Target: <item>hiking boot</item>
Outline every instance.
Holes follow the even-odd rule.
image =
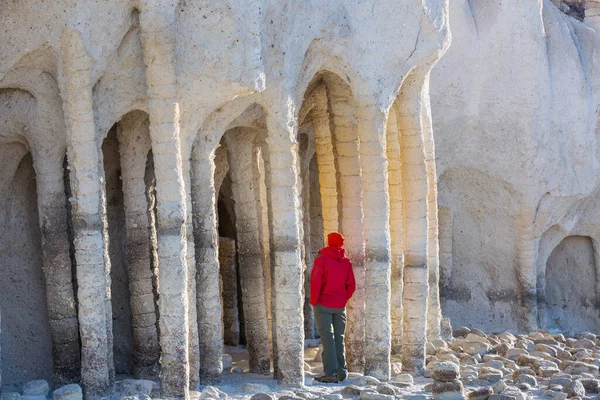
[[[318,377],[314,378],[314,380],[323,383],[337,383],[338,381],[338,379],[337,375],[327,376],[329,375],[325,375]]]

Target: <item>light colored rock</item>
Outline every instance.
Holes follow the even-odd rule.
[[[460,375],[460,370],[458,365],[450,362],[435,362],[432,367],[433,371],[433,378],[437,381],[447,382],[451,382],[459,379]]]
[[[36,396],[40,395],[42,396],[46,396],[49,394],[50,390],[49,384],[44,380],[37,380],[31,381],[26,383],[23,387],[23,395],[27,395]]]
[[[139,395],[144,395],[151,396],[154,389],[158,388],[158,385],[154,382],[149,380],[145,380],[125,379],[122,384],[123,386],[123,391],[124,395],[128,396]]]
[[[83,400],[83,393],[80,385],[76,384],[70,384],[61,387],[53,391],[52,400]]]
[[[200,394],[199,398],[200,400],[211,399],[226,399],[228,398],[227,394],[223,392],[217,388],[213,386],[206,386],[202,391]]]
[[[434,381],[432,388],[432,398],[436,400],[457,400],[465,398],[463,391],[463,387],[462,382],[458,381],[444,382],[438,381]]]
[[[244,384],[242,388],[243,391],[249,393],[254,393],[267,392],[271,390],[269,386],[262,384],[249,382],[249,383]]]

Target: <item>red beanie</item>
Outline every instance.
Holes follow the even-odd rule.
[[[328,234],[327,238],[328,246],[333,247],[343,247],[344,245],[344,237],[338,232],[332,232]]]

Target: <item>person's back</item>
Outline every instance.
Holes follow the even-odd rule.
[[[314,308],[316,323],[323,347],[323,362],[325,375],[315,379],[322,382],[330,383],[344,380],[348,374],[345,360],[344,337],[346,321],[345,307],[355,290],[356,285],[351,262],[345,255],[344,242],[343,236],[337,232],[333,232],[328,235],[328,246],[319,251],[319,256],[315,259],[310,282],[310,301]]]

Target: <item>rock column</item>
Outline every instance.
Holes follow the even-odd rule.
[[[223,303],[223,332],[225,345],[239,346],[240,331],[239,326],[238,296],[237,273],[236,242],[232,239],[228,238],[220,238],[219,243],[219,253],[220,275],[222,284],[221,287],[221,295]]]
[[[439,288],[439,279],[440,275],[439,266],[438,215],[437,198],[437,179],[435,159],[435,150],[429,96],[429,75],[427,75],[423,87],[423,94],[422,96],[425,100],[422,105],[422,122],[424,142],[425,160],[427,170],[428,192],[427,198],[428,204],[427,219],[428,217],[428,255],[429,289],[427,320],[427,337],[428,341],[440,339],[441,317],[442,319]]]
[[[370,375],[382,380],[389,380],[391,372],[390,356],[391,352],[391,323],[390,316],[391,280],[390,225],[388,179],[388,166],[386,154],[386,115],[373,105],[364,105],[357,108],[358,127],[360,134],[360,158],[363,195],[363,202],[366,266],[365,287],[365,350],[365,375]]]
[[[264,295],[265,290],[263,256],[261,249],[259,226],[261,219],[257,212],[258,208],[256,203],[260,195],[258,188],[254,187],[253,164],[257,160],[253,158],[253,143],[254,135],[239,128],[226,133],[227,148],[229,153],[229,161],[235,207],[238,257],[240,279],[244,312],[247,345],[250,358],[250,371],[257,373],[268,373],[270,369],[270,360],[268,352],[268,334],[267,313]]]
[[[327,93],[324,85],[320,85],[314,90],[315,104],[312,113],[313,119],[315,143],[315,148],[318,166],[323,220],[324,240],[330,232],[338,231],[339,227],[338,203],[336,165],[332,140],[330,129],[330,122],[327,103]]]
[[[402,346],[403,292],[403,271],[404,267],[403,252],[403,218],[401,157],[399,141],[399,135],[396,117],[396,108],[391,108],[389,115],[387,124],[386,141],[386,153],[388,161],[388,180],[390,203],[390,216],[389,220],[390,228],[391,254],[391,306],[392,354],[400,354]]]
[[[151,245],[148,231],[150,224],[148,217],[148,207],[145,178],[147,157],[151,147],[147,115],[141,113],[125,116],[119,124],[117,134],[119,142],[122,181],[124,198],[124,207],[126,226],[126,242],[128,266],[128,271],[134,347],[134,376],[139,379],[150,379],[157,376],[160,351],[156,326],[157,318],[155,311],[155,296],[153,286],[153,266],[151,260]]]
[[[97,398],[107,395],[110,390],[110,374],[108,341],[105,298],[107,286],[103,245],[102,216],[100,181],[98,172],[99,158],[95,134],[92,93],[92,73],[93,61],[86,51],[83,40],[79,32],[66,28],[63,34],[63,86],[64,112],[66,117],[68,152],[71,188],[74,199],[72,213],[74,234],[75,256],[77,264],[78,302],[78,316],[80,328],[81,352],[81,376],[86,398]]]
[[[55,380],[57,384],[71,383],[78,380],[81,368],[77,314],[74,297],[71,263],[69,248],[63,166],[63,155],[59,154],[52,158],[36,159],[35,163],[40,227],[41,232],[43,265],[46,287],[47,307],[53,345]]]
[[[187,216],[186,220],[187,252],[186,256],[187,268],[188,315],[189,324],[188,329],[188,344],[190,371],[189,384],[190,390],[199,391],[200,381],[200,365],[199,340],[197,318],[197,312],[196,273],[195,248],[193,229],[193,212],[191,190],[191,162],[188,158],[183,161],[183,169],[186,192],[186,206]]]
[[[351,372],[364,372],[365,362],[364,354],[365,334],[365,290],[364,286],[365,278],[363,220],[361,168],[359,158],[359,142],[353,103],[350,92],[337,83],[327,85],[330,98],[331,111],[334,124],[334,145],[337,157],[341,203],[341,210],[340,229],[345,238],[345,246],[352,263],[357,284],[357,288],[347,307],[346,351],[348,367]]]
[[[280,385],[299,386],[304,385],[303,356],[304,335],[302,307],[303,301],[302,290],[303,274],[300,247],[302,243],[299,226],[301,222],[299,213],[298,178],[296,163],[296,145],[290,142],[290,138],[297,136],[290,129],[287,121],[281,121],[268,117],[269,135],[268,169],[270,216],[270,241],[272,273],[271,277],[275,293],[272,305],[274,312],[274,342],[277,364],[276,376]]]
[[[400,131],[400,142],[402,161],[404,216],[404,241],[405,245],[404,288],[403,304],[404,308],[402,348],[402,364],[405,371],[413,372],[424,368],[427,322],[427,304],[429,293],[429,283],[427,263],[428,228],[427,209],[428,191],[427,170],[421,121],[422,103],[430,99],[423,99],[423,79],[417,75],[410,75],[405,80],[400,91],[397,117]]]
[[[222,350],[223,346],[222,331],[222,309],[219,285],[219,257],[216,201],[215,184],[214,179],[215,173],[214,154],[203,150],[197,145],[192,153],[191,174],[191,186],[193,213],[193,221],[196,261],[196,276],[197,316],[199,343],[200,365],[200,374],[201,380],[214,380],[222,371]]]
[[[187,398],[190,372],[188,357],[188,325],[187,264],[186,205],[179,132],[179,105],[177,101],[177,92],[174,60],[175,54],[174,10],[163,10],[153,1],[149,1],[141,11],[140,22],[143,57],[145,62],[151,137],[156,179],[158,252],[160,293],[159,302],[160,319],[159,323],[161,351],[161,388],[162,396],[172,398]]]

